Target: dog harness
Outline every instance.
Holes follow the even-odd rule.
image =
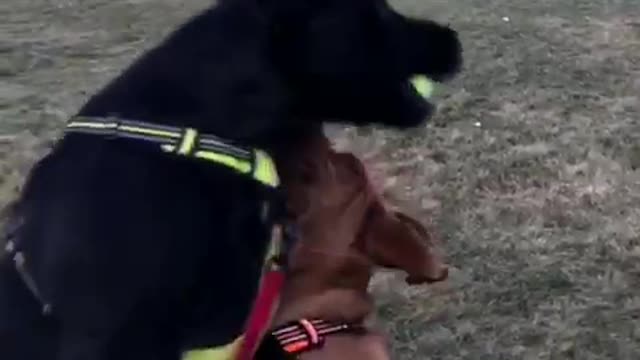
[[[223,140],[216,136],[207,134],[201,134],[193,128],[184,128],[111,118],[77,116],[69,121],[66,128],[67,133],[74,132],[145,141],[157,144],[162,151],[196,159],[213,162],[249,176],[261,183],[270,187],[275,188],[279,186],[279,180],[274,162],[268,154],[261,150],[242,147]]]
[[[244,147],[231,143],[213,135],[203,134],[192,128],[183,128],[108,117],[92,117],[78,116],[71,119],[67,124],[65,132],[100,135],[110,138],[119,138],[143,141],[156,145],[160,151],[186,157],[218,164],[250,177],[261,184],[271,189],[277,189],[280,183],[275,164],[271,157],[262,150]],[[284,283],[284,262],[288,236],[280,215],[272,216],[269,204],[265,203],[264,221],[272,224],[270,248],[267,254],[259,290],[245,328],[245,333],[230,344],[212,348],[191,350],[183,354],[182,360],[251,360],[264,335],[268,331],[271,319],[279,300],[279,295]],[[51,315],[53,305],[45,300],[26,268],[25,254],[18,248],[17,229],[8,232],[5,251],[12,259],[16,269],[30,291],[41,302],[43,315]]]
[[[75,117],[67,125],[67,132],[77,132],[119,137],[157,143],[162,151],[206,161],[210,161],[230,168],[242,174],[250,176],[258,182],[271,188],[277,188],[280,184],[274,162],[268,154],[262,150],[245,148],[225,141],[215,135],[201,134],[193,128],[183,128],[110,118],[82,117]],[[270,248],[268,252],[259,291],[248,320],[244,335],[224,347],[189,351],[183,355],[183,360],[225,360],[235,358],[241,360],[251,359],[269,325],[278,301],[280,291],[284,282],[284,272],[281,265],[284,237],[282,225],[274,222],[272,229]]]

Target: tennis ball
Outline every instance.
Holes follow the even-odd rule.
[[[416,90],[423,98],[428,99],[432,96],[435,88],[434,82],[427,77],[423,75],[416,75],[411,78],[410,82]]]

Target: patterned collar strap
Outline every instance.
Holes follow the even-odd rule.
[[[337,333],[350,333],[359,332],[364,329],[362,325],[357,325],[342,323],[334,323],[319,319],[310,320],[302,319],[297,321],[288,323],[281,326],[272,331],[271,335],[277,340],[286,353],[294,355],[320,348],[324,345],[325,337]]]

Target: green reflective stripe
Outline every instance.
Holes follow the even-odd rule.
[[[139,126],[123,125],[119,125],[116,129],[120,131],[147,135],[163,137],[173,139],[180,138],[182,133],[156,129],[137,127]]]
[[[261,150],[255,150],[255,167],[253,175],[256,179],[268,185],[275,187],[279,186],[280,181],[277,172],[276,167],[274,162],[269,155],[265,152]]]
[[[214,136],[204,134],[200,135],[197,130],[190,128],[185,129],[126,120],[119,121],[111,118],[75,117],[68,122],[67,127],[69,131],[108,135],[109,134],[131,139],[159,143],[161,150],[179,155],[192,157],[217,163],[233,169],[271,187],[278,187],[280,182],[274,161],[266,152],[257,149],[249,150],[229,144]]]
[[[225,165],[234,169],[244,174],[249,174],[252,167],[252,163],[248,161],[239,159],[228,155],[210,151],[196,151],[193,155],[197,158],[211,161],[219,163]]]
[[[203,349],[192,350],[184,353],[181,360],[234,360],[243,339],[242,335],[233,342],[223,346]]]

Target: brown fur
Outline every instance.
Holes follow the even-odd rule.
[[[289,201],[290,209],[297,218],[300,238],[292,250],[289,260],[290,269],[280,307],[273,322],[276,326],[293,320],[317,318],[335,322],[362,323],[374,308],[366,289],[375,267],[379,266],[403,270],[408,274],[407,282],[414,284],[444,280],[447,276],[447,268],[434,252],[430,235],[420,223],[405,214],[389,211],[367,177],[364,166],[353,154],[333,152],[327,139],[322,137],[308,144],[306,151],[279,165]],[[383,336],[371,331],[364,335],[342,334],[330,336],[322,349],[304,353],[301,358],[307,360],[330,359],[388,359],[389,355]]]

